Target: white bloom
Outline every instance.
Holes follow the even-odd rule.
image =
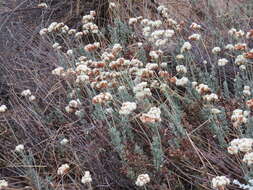
[[[49,33],[55,30],[58,23],[56,22],[54,22],[50,24],[48,28],[48,31]]]
[[[36,98],[34,95],[30,95],[32,96],[29,96],[29,101],[31,101],[31,102],[37,99]]]
[[[155,107],[151,107],[149,111],[147,112],[149,113],[145,113],[140,116],[140,120],[144,123],[151,123],[160,122],[161,120],[160,113],[161,115],[161,110],[159,108]]]
[[[150,178],[148,174],[142,174],[138,176],[135,184],[138,186],[143,186],[150,182]]]
[[[0,108],[0,113],[2,113],[6,111],[7,110],[7,106],[5,105],[1,105]]]
[[[58,49],[60,46],[60,44],[56,42],[57,43],[55,43],[51,46],[55,49]]]
[[[213,101],[217,101],[218,100],[218,96],[216,94],[212,93],[211,94],[203,96],[203,99],[209,102]]]
[[[119,110],[119,114],[123,115],[127,115],[133,112],[137,107],[136,103],[134,102],[124,102],[122,105],[121,109]]]
[[[248,152],[252,151],[252,149],[253,139],[249,138],[244,138],[240,139],[238,146],[238,149],[242,152]]]
[[[61,140],[60,143],[62,145],[66,145],[69,141],[69,140],[65,138]]]
[[[227,148],[228,152],[228,153],[233,154],[237,154],[239,151],[238,147],[236,146],[230,146]]]
[[[176,67],[176,71],[179,73],[187,73],[187,68],[183,65],[179,65],[177,66]]]
[[[138,18],[130,18],[128,24],[131,25],[136,24],[138,20],[136,19]]]
[[[239,68],[241,71],[246,70],[246,66],[244,65],[240,65]]]
[[[182,54],[178,54],[176,57],[176,59],[180,60],[183,59],[184,59],[184,55]]]
[[[112,9],[116,7],[116,4],[114,2],[110,2],[109,4],[109,8]]]
[[[223,190],[225,186],[229,184],[230,184],[230,180],[225,176],[218,176],[212,179],[212,187],[216,189],[223,188]]]
[[[16,146],[15,149],[16,152],[22,152],[24,149],[24,145],[22,144],[20,144]]]
[[[253,163],[253,152],[248,153],[250,152],[246,153],[243,158],[243,162],[246,162],[248,166],[252,165]]]
[[[21,96],[31,96],[31,92],[28,88],[27,90],[23,90],[21,93]]]
[[[192,87],[195,88],[197,86],[198,82],[194,81],[192,83]]]
[[[186,51],[191,49],[192,47],[192,46],[189,42],[185,42],[181,48],[181,53],[182,53]]]
[[[81,182],[84,184],[93,182],[92,181],[92,179],[89,171],[85,171],[85,173],[81,180]]]
[[[176,77],[176,86],[185,86],[189,81],[190,80],[186,77],[182,77],[181,79],[177,79]]]
[[[159,56],[156,51],[152,51],[148,54],[152,57],[150,58],[157,59],[159,58]]]
[[[231,28],[228,32],[229,35],[233,36],[237,31],[235,28]]]
[[[248,86],[244,86],[243,94],[246,96],[250,96],[251,94],[250,87]]]
[[[37,7],[42,8],[48,8],[48,5],[45,3],[41,3],[37,5],[39,6]]]
[[[247,63],[247,59],[242,55],[238,55],[235,60],[235,64],[240,65]]]
[[[8,187],[8,182],[5,180],[0,180],[0,190],[3,190]]]
[[[169,38],[173,37],[174,33],[175,34],[174,30],[167,29],[166,31],[165,29],[164,36],[164,37]]]
[[[67,172],[70,168],[71,167],[67,164],[64,164],[62,165],[58,168],[57,173],[59,175],[63,175],[67,173]]]
[[[48,30],[47,28],[44,28],[40,30],[39,34],[42,36],[46,34],[47,34]]]
[[[228,62],[228,60],[224,58],[220,59],[218,61],[218,66],[225,66]]]
[[[219,53],[221,50],[221,48],[219,47],[215,47],[212,49],[212,53],[215,54]]]
[[[193,34],[187,38],[190,40],[200,40],[201,36],[200,34]]]
[[[69,50],[65,53],[67,53],[67,55],[73,55],[73,50]]]
[[[227,44],[225,47],[225,49],[229,50],[233,50],[234,49],[234,45],[230,44]]]
[[[191,30],[192,29],[201,29],[201,26],[194,22],[190,25]]]
[[[64,72],[64,68],[62,67],[59,67],[55,68],[52,72],[53,75],[61,76]]]

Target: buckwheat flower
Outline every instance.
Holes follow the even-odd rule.
[[[225,66],[228,62],[228,60],[224,58],[220,59],[218,61],[218,66]]]
[[[22,152],[24,149],[24,145],[22,144],[20,144],[16,146],[15,149],[16,152]]]
[[[222,112],[220,110],[216,108],[212,108],[211,111],[212,114],[218,114]]]
[[[136,103],[134,102],[124,102],[122,105],[120,111],[119,109],[119,114],[124,115],[128,115],[132,113],[137,107]]]
[[[185,42],[181,48],[181,53],[186,52],[184,51],[189,51],[192,47],[192,46],[189,42]]]
[[[177,66],[176,67],[176,71],[179,73],[187,73],[187,68],[183,65],[179,65]]]
[[[78,32],[75,34],[75,38],[79,38],[83,36],[85,34],[82,32]]]
[[[214,54],[219,54],[217,53],[221,52],[221,48],[219,47],[214,47],[212,50],[213,55]]]
[[[247,63],[247,59],[242,55],[238,55],[235,60],[235,64],[239,65],[243,65],[243,64]]]
[[[251,94],[250,87],[248,86],[244,86],[243,94],[246,96],[250,96]]]
[[[150,178],[148,174],[142,174],[138,176],[135,184],[138,186],[143,186],[150,182]]]
[[[60,46],[59,43],[55,42],[57,43],[55,43],[51,46],[55,49],[56,49]]]
[[[216,101],[218,100],[218,96],[216,94],[212,93],[211,94],[203,96],[203,99],[207,101],[207,102]]]
[[[190,40],[200,40],[201,36],[200,34],[193,34],[187,38]]]
[[[227,148],[229,154],[238,154],[239,150],[237,146],[232,146],[232,145]]]
[[[234,45],[234,49],[237,50],[242,51],[247,49],[247,44],[245,43],[238,43]]]
[[[230,180],[225,176],[218,176],[212,179],[212,187],[218,190],[220,190],[224,189],[226,185],[230,184]]]
[[[117,44],[114,44],[112,48],[112,52],[113,54],[117,54],[118,52],[122,51],[123,48],[122,47],[120,44],[116,43]]]
[[[53,22],[49,25],[48,30],[49,34],[50,33],[55,30],[55,26],[56,27],[58,23],[57,22]]]
[[[176,59],[180,60],[183,59],[184,59],[184,55],[182,54],[178,54],[176,57]]]
[[[81,104],[76,100],[71,100],[68,105],[72,108],[79,108],[77,107]]]
[[[246,36],[246,40],[247,39],[253,38],[253,29],[251,29],[251,30],[247,32]]]
[[[5,180],[0,180],[0,190],[3,190],[8,187],[8,182]]]
[[[45,3],[40,3],[39,5],[38,3],[38,8],[48,8],[48,5]]]
[[[166,45],[168,41],[167,39],[159,39],[155,41],[155,45],[158,47],[160,47]]]
[[[242,71],[246,70],[246,66],[245,65],[241,65],[240,64],[239,69]]]
[[[94,97],[93,96],[92,103],[95,104],[102,104],[112,100],[113,98],[111,94],[107,92],[103,93],[101,93],[97,95]]]
[[[76,29],[70,29],[68,32],[69,35],[76,34]]]
[[[173,36],[175,33],[175,31],[173,30],[168,29],[164,31],[164,37],[169,38],[173,37]]]
[[[92,181],[92,179],[89,171],[85,171],[85,173],[81,180],[82,183],[85,184],[93,182]]]
[[[198,82],[194,81],[191,83],[193,88],[195,88],[197,86]]]
[[[250,152],[246,153],[243,158],[243,162],[246,162],[248,166],[252,165],[253,163],[253,152],[248,153]]]
[[[44,28],[40,30],[39,34],[42,36],[47,34],[48,30],[47,28]]]
[[[27,90],[23,90],[21,93],[21,96],[26,96],[24,97],[28,96],[31,96],[31,92],[30,89],[25,89]]]
[[[89,82],[89,76],[85,74],[80,74],[82,75],[78,75],[75,82],[78,84],[86,83]]]
[[[233,36],[237,31],[235,28],[231,28],[228,32],[229,35]]]
[[[60,143],[61,145],[65,145],[69,143],[69,140],[65,138],[61,140]]]
[[[176,86],[184,86],[188,84],[189,80],[187,77],[182,77],[181,79],[177,79],[176,77]]]
[[[68,53],[66,54],[70,56],[71,55],[73,55],[73,50],[69,50],[65,53]]]
[[[197,30],[201,29],[201,26],[194,22],[190,25],[191,30],[192,29]]]
[[[0,113],[6,112],[7,110],[7,106],[5,105],[1,105],[0,108]]]
[[[161,65],[162,68],[167,68],[168,63],[164,62],[162,62]]]
[[[158,60],[159,56],[156,51],[150,51],[149,55],[150,55],[151,58],[156,60],[157,58]]]
[[[62,67],[59,67],[55,68],[52,72],[53,75],[61,76],[64,72],[64,68]]]
[[[110,2],[109,5],[110,10],[111,9],[116,8],[116,4],[114,2]]]
[[[234,50],[234,45],[232,44],[227,44],[225,47],[226,50]]]
[[[71,167],[67,164],[64,164],[62,165],[58,168],[57,173],[59,175],[63,175],[67,173],[70,168]]]
[[[211,89],[207,86],[209,85],[201,84],[203,83],[199,84],[200,85],[196,86],[196,91],[200,94],[202,95],[207,93],[211,92]]]
[[[241,30],[240,30],[236,32],[235,33],[234,35],[238,38],[240,38],[244,36],[245,34],[245,32]]]
[[[128,24],[131,25],[136,24],[138,20],[136,19],[138,18],[130,18]]]
[[[68,113],[74,113],[75,111],[75,109],[71,107],[69,105],[65,107],[65,111]]]
[[[33,102],[34,101],[36,100],[36,96],[32,95],[30,96],[29,97],[29,101]]]

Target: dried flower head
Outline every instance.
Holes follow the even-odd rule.
[[[150,178],[148,174],[142,174],[138,176],[135,184],[138,186],[143,186],[150,182]]]

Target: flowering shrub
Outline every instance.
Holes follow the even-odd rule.
[[[252,48],[253,32],[249,25],[241,26],[239,22],[232,26],[226,23],[227,28],[209,30],[207,22],[183,20],[174,17],[166,6],[157,4],[155,16],[139,15],[137,17],[121,18],[118,14],[124,3],[110,1],[108,8],[112,19],[108,28],[100,28],[96,23],[96,12],[92,11],[80,19],[80,28],[71,28],[64,23],[53,22],[39,31],[41,38],[51,44],[51,49],[55,54],[54,66],[48,75],[52,84],[43,96],[38,94],[36,90],[25,88],[21,89],[22,106],[27,105],[30,121],[41,127],[45,134],[41,140],[34,139],[32,144],[25,142],[13,148],[17,162],[34,164],[43,162],[46,168],[29,170],[23,167],[24,172],[36,173],[36,177],[41,180],[40,187],[69,184],[75,184],[76,188],[101,189],[172,189],[176,190],[191,189],[215,189],[219,190],[245,188],[253,176],[251,168],[253,162],[252,107],[252,70],[253,52]],[[5,114],[7,107],[2,104],[0,116]],[[37,146],[45,150],[34,153],[33,146]],[[42,3],[37,6],[48,10],[49,5]],[[48,97],[52,98],[46,106],[45,101]],[[35,135],[41,135],[39,130]],[[34,138],[30,133],[29,138]]]

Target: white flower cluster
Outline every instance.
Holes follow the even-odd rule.
[[[238,65],[245,65],[243,64],[247,63],[247,59],[243,56],[245,55],[238,55],[235,60],[235,64]]]
[[[15,149],[16,152],[23,152],[24,150],[24,145],[22,144],[20,144],[16,146]]]
[[[244,185],[246,184],[242,184],[237,180],[233,180],[233,184],[238,185],[240,189],[249,190],[253,190],[253,180],[252,179],[247,182],[250,184]]]
[[[177,66],[176,67],[176,71],[179,73],[187,73],[187,68],[183,65],[179,65]]]
[[[90,172],[89,171],[85,171],[85,173],[83,177],[81,178],[81,182],[84,184],[91,183],[92,182],[92,178]]]
[[[72,113],[76,112],[79,107],[80,107],[81,103],[79,99],[75,100],[71,100],[67,106],[66,105],[65,109],[67,113]]]
[[[231,50],[229,51],[234,50],[234,45],[232,44],[227,44],[225,47],[226,50]]]
[[[194,22],[190,25],[191,30],[192,29],[197,30],[201,29],[201,25],[198,24]]]
[[[234,37],[239,38],[243,37],[245,34],[245,32],[241,30],[237,31],[235,28],[231,28],[228,32],[228,34]]]
[[[27,90],[23,90],[21,93],[21,96],[28,97],[29,101],[31,101],[31,102],[37,99],[36,98],[33,94],[32,96],[32,94],[30,90],[31,89],[25,89]]]
[[[230,146],[227,149],[230,154],[236,154],[240,151],[245,153],[248,152],[252,151],[252,149],[253,139],[249,138],[236,138],[238,139],[234,139],[230,142]]]
[[[59,76],[63,76],[64,72],[64,68],[62,67],[59,67],[55,68],[53,71],[52,69],[52,74],[55,75]]]
[[[64,164],[62,165],[58,168],[57,173],[59,175],[63,175],[67,173],[70,168],[71,167],[67,164]]]
[[[150,88],[147,88],[148,83],[146,82],[142,82],[133,87],[133,92],[135,93],[135,97],[139,100],[145,97],[153,95],[152,94]]]
[[[208,87],[209,86],[202,83],[198,85],[197,84],[195,88],[197,92],[201,95],[203,95],[207,93],[210,93],[211,91],[212,90]]]
[[[213,102],[218,100],[218,98],[217,94],[213,93],[205,95],[204,94],[203,99],[208,102]]]
[[[0,190],[3,190],[8,187],[8,182],[5,180],[0,180]]]
[[[60,143],[61,145],[65,145],[69,143],[69,140],[65,138],[61,140]]]
[[[39,8],[48,8],[48,5],[45,3],[41,3],[36,6]]]
[[[175,81],[176,86],[182,86],[182,87],[187,85],[189,81],[190,80],[186,77],[183,77],[179,79],[175,77],[176,81],[176,83]]]
[[[91,52],[96,50],[100,47],[100,43],[99,42],[95,42],[92,44],[87,44],[84,48],[85,51],[87,52]]]
[[[249,86],[244,86],[243,93],[245,96],[250,96],[251,95],[251,91]]]
[[[230,184],[230,179],[225,176],[218,176],[212,179],[212,187],[218,190],[224,189],[226,185]]]
[[[219,47],[214,47],[212,50],[213,55],[214,54],[219,54],[217,53],[221,52],[221,48]]]
[[[247,123],[248,118],[247,120],[247,118],[250,112],[248,111],[244,111],[240,109],[235,109],[237,110],[234,110],[231,117],[231,121],[233,122],[233,126],[236,127],[238,127],[243,124]]]
[[[161,13],[162,16],[166,19],[166,23],[170,24],[169,25],[178,27],[178,25],[176,21],[174,19],[170,18],[169,14],[168,7],[167,9],[164,5],[160,5],[157,9],[158,12]]]
[[[150,178],[148,174],[142,174],[138,176],[135,184],[138,186],[143,186],[150,182]]]
[[[95,104],[103,104],[107,102],[112,100],[113,99],[112,95],[108,92],[104,92],[106,93],[101,93],[99,94],[94,97],[93,96],[92,103]]]
[[[82,20],[83,24],[82,29],[83,27],[83,31],[82,31],[84,35],[88,34],[89,33],[93,33],[95,34],[99,32],[98,26],[97,25],[93,23],[96,15],[96,12],[94,11],[90,11],[90,14],[88,15],[83,16]]]
[[[219,59],[218,62],[218,66],[225,66],[228,62],[229,61],[225,58],[221,58],[223,59]]]
[[[182,52],[180,53],[184,53],[185,51],[189,51],[192,47],[193,46],[189,43],[191,42],[184,42],[183,46],[182,46],[180,51]]]
[[[132,113],[137,107],[137,106],[135,102],[124,102],[122,105],[121,109],[119,110],[119,114],[124,115],[128,115]]]
[[[140,116],[140,120],[144,123],[151,123],[160,122],[161,120],[161,116],[160,118],[161,111],[160,109],[156,107],[152,107],[148,112],[149,113],[144,113]]]
[[[187,38],[190,40],[200,40],[201,36],[200,34],[193,34]]]
[[[0,113],[3,113],[7,111],[7,106],[5,105],[1,105],[0,108]]]

